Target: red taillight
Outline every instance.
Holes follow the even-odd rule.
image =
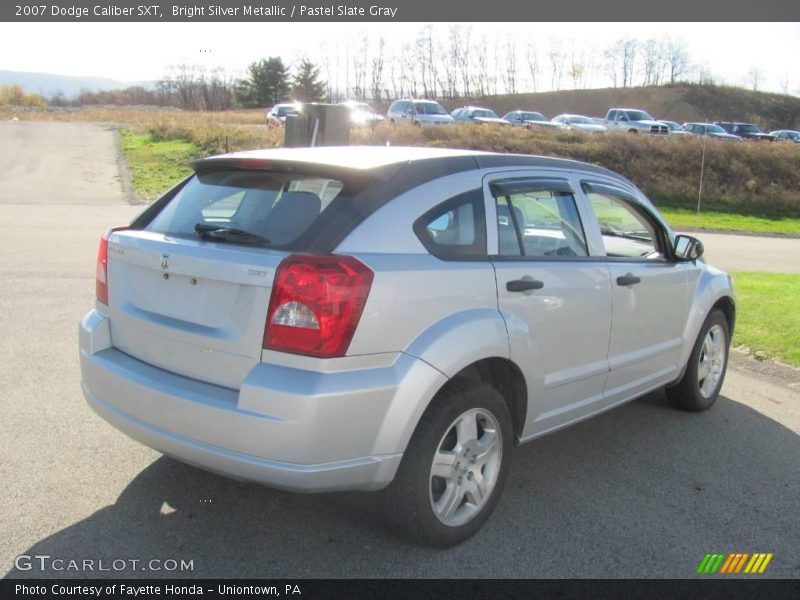
[[[102,303],[108,305],[108,276],[107,272],[108,254],[108,239],[113,232],[127,229],[126,225],[118,227],[111,227],[107,229],[101,238],[98,250],[96,265],[96,299]]]
[[[263,344],[263,348],[326,358],[344,356],[353,337],[368,297],[373,278],[373,271],[353,257],[333,255],[291,255],[281,262],[276,272],[268,311]]]

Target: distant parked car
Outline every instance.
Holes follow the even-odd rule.
[[[669,128],[663,123],[655,120],[650,114],[643,110],[626,108],[612,108],[607,112],[606,119],[606,125],[610,131],[618,131],[632,133],[643,133],[653,135],[669,135]]]
[[[766,133],[762,132],[758,126],[752,123],[732,122],[716,122],[715,124],[721,127],[727,132],[738,136],[744,139],[762,141],[776,141],[776,137]]]
[[[438,102],[432,100],[418,99],[399,99],[392,103],[387,114],[387,119],[393,124],[405,123],[412,124],[416,126],[427,126],[451,124],[455,122],[453,118]]]
[[[677,122],[664,120],[659,120],[659,122],[667,126],[669,130],[669,135],[690,135],[690,133],[684,130],[684,128],[679,124]]]
[[[508,125],[509,123],[500,117],[493,111],[486,108],[471,106],[468,106],[452,110],[451,115],[456,122],[470,122],[482,124],[495,124]]]
[[[562,114],[551,119],[552,122],[559,123],[571,129],[596,133],[603,133],[607,132],[607,127],[596,122],[593,118],[581,115],[567,114]]]
[[[781,141],[795,142],[794,143],[800,144],[800,131],[788,130],[778,130],[769,133],[773,136],[778,140]]]
[[[284,126],[287,116],[293,116],[299,114],[300,108],[298,104],[294,103],[281,103],[274,106],[268,111],[266,117],[268,125],[280,127]]]
[[[350,101],[340,103],[350,109],[350,115],[351,124],[355,126],[373,125],[385,121],[384,117],[376,112],[369,104],[362,102]]]
[[[503,119],[511,124],[528,128],[535,127],[554,129],[567,129],[566,125],[548,120],[542,113],[533,111],[515,110],[504,115]]]
[[[718,139],[733,141],[742,141],[741,137],[726,132],[724,129],[717,125],[708,123],[683,123],[683,129],[689,133],[698,136],[706,136]]]

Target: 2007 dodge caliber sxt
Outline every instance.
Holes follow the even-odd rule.
[[[705,263],[698,239],[673,233],[644,195],[626,179],[596,166],[562,159],[423,148],[349,147],[269,150],[223,155],[193,162],[194,173],[145,210],[127,227],[109,229],[102,237],[97,260],[96,305],[79,324],[83,391],[94,411],[130,437],[182,461],[225,475],[293,491],[385,490],[386,516],[397,529],[421,543],[445,546],[459,543],[479,529],[497,504],[509,470],[513,447],[663,387],[679,408],[702,411],[714,404],[723,382],[735,316],[734,294],[729,276]]]

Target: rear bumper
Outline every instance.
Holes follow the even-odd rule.
[[[384,366],[345,371],[316,372],[259,362],[237,391],[183,377],[137,360],[112,346],[108,318],[93,309],[80,323],[80,354],[83,392],[89,404],[100,416],[133,439],[187,463],[237,479],[246,480],[293,491],[375,490],[387,486],[393,479],[407,441],[407,424],[395,422],[406,404],[413,405],[444,382],[444,376],[424,362],[399,352]]]

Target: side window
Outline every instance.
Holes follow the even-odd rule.
[[[429,210],[414,223],[414,231],[427,250],[433,255],[446,260],[473,259],[481,259],[486,257],[486,229],[482,189],[474,189],[456,196]]]
[[[657,225],[653,223],[644,211],[628,200],[610,193],[597,191],[586,191],[599,224],[606,255],[610,257],[648,260],[664,258],[663,242]]]
[[[501,182],[493,187],[497,208],[498,256],[526,256],[544,258],[588,257],[585,236],[572,193],[556,186],[515,184],[511,182]]]

